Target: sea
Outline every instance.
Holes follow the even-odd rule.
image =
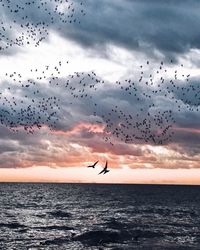
[[[195,249],[200,250],[200,186],[153,185],[94,184],[68,184],[36,183],[0,183],[0,249],[5,250],[22,250],[33,249],[58,250],[63,249],[78,250],[82,249],[91,250],[102,250],[106,249],[111,250],[115,250],[126,249],[124,250],[144,249],[148,250],[167,249],[171,250],[175,249],[186,250]]]

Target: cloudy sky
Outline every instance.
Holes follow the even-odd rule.
[[[149,183],[177,183],[200,184],[200,58],[200,4],[198,0],[173,1],[157,0],[72,0],[65,1],[43,0],[27,1],[1,0],[0,5],[1,16],[0,25],[0,138],[0,181],[37,181],[80,182]],[[98,175],[107,160],[111,171],[105,175]],[[85,167],[99,160],[95,170]]]

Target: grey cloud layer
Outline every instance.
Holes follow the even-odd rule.
[[[115,83],[104,82],[104,84],[100,83],[94,83],[98,90],[96,91],[89,86],[95,81],[88,77],[86,72],[81,78],[76,77],[76,75],[69,77],[57,79],[49,85],[41,82],[37,82],[33,90],[42,89],[39,94],[33,95],[33,91],[31,87],[27,88],[21,88],[21,90],[17,92],[17,86],[8,85],[6,81],[2,86],[6,89],[10,86],[12,91],[20,95],[15,95],[15,99],[19,100],[17,108],[20,111],[20,101],[24,99],[23,95],[28,95],[29,98],[24,102],[36,108],[41,98],[47,98],[50,96],[54,96],[61,101],[59,101],[59,109],[56,110],[55,119],[58,119],[55,129],[58,131],[68,131],[81,122],[88,123],[97,124],[97,120],[107,125],[107,120],[111,119],[113,124],[117,127],[119,123],[125,123],[125,118],[131,115],[134,123],[141,122],[146,118],[148,111],[152,116],[166,110],[171,110],[176,119],[176,126],[197,129],[199,128],[199,112],[190,112],[186,106],[181,106],[181,112],[177,112],[177,107],[176,100],[169,100],[168,96],[165,97],[165,90],[157,94],[151,94],[152,88],[141,83],[137,83],[137,79],[132,79],[131,82],[135,82],[135,86],[137,90],[137,97],[134,96],[135,90],[130,91],[134,94],[131,95],[125,90],[129,83],[122,80],[123,90]],[[195,154],[198,154],[196,148],[199,144],[199,138],[195,135],[186,134],[183,132],[177,132],[172,141],[185,147],[189,144],[192,152],[193,146]],[[86,130],[73,139],[77,144],[82,139],[83,144],[88,145],[92,145],[89,141],[93,139],[94,135]],[[84,93],[87,93],[87,98],[80,98],[83,88],[81,87],[85,84],[87,85]],[[138,133],[137,128],[130,127],[126,132],[131,134]],[[118,114],[122,117],[118,118],[112,110],[115,109],[116,104],[118,107]],[[39,120],[39,124],[50,126],[44,119]],[[3,105],[2,102],[1,111],[5,109],[9,109],[9,104]],[[18,119],[14,115],[16,114],[11,112],[12,120]],[[145,143],[137,140],[132,141],[136,144]],[[67,89],[65,86],[68,79],[70,84]],[[156,127],[154,123],[152,123],[152,133]],[[122,110],[126,116],[120,115],[119,110]],[[80,85],[80,79],[84,77],[84,81]],[[143,95],[151,95],[151,99]],[[34,103],[30,102],[33,97],[34,99]],[[156,106],[149,108],[153,103]],[[175,97],[179,96],[175,92]],[[135,117],[138,112],[139,117]],[[22,82],[23,86],[27,84]],[[2,97],[3,102],[4,91]],[[28,120],[26,124],[30,124]],[[76,90],[72,91],[73,87]],[[90,99],[90,94],[93,98]],[[116,140],[115,135],[113,140]],[[48,79],[52,81],[52,78]]]
[[[54,12],[54,21],[52,24],[47,12],[53,10],[52,2],[46,5],[47,11],[41,14],[41,9],[38,9],[36,4],[27,9],[27,21],[35,23],[39,21],[43,21],[49,25],[48,29],[53,29],[61,34],[61,35],[74,40],[84,46],[102,49],[102,46],[112,43],[133,50],[140,50],[150,54],[155,48],[170,57],[175,53],[183,53],[192,48],[200,48],[200,33],[199,29],[200,21],[200,2],[195,0],[177,1],[165,1],[153,0],[155,1],[137,0],[130,1],[124,0],[119,1],[113,0],[103,0],[99,1],[87,0],[84,3],[84,7],[87,14],[82,18],[81,23],[63,24],[58,15]],[[7,8],[5,14],[9,20],[10,14]],[[78,1],[72,1],[76,4],[81,3]],[[16,19],[19,21],[16,14]]]
[[[197,1],[147,1],[143,0],[139,1],[117,1],[113,0],[109,1],[106,0],[98,1],[87,0],[85,4],[87,10],[87,14],[81,25],[74,25],[65,30],[66,32],[66,37],[70,37],[85,46],[92,46],[96,47],[112,43],[129,49],[138,50],[138,49],[147,53],[155,49],[159,50],[166,55],[171,56],[175,53],[183,53],[192,48],[200,48],[200,33],[199,29],[200,19],[200,3]]]
[[[72,39],[82,46],[97,49],[103,54],[107,44],[115,44],[131,50],[140,50],[149,55],[155,48],[169,57],[177,53],[186,53],[190,48],[200,48],[200,33],[199,29],[200,19],[200,2],[195,0],[187,1],[170,1],[142,0],[138,1],[124,0],[103,0],[99,1],[85,0],[86,15],[81,24],[63,25],[55,15],[54,24],[50,24],[48,16],[43,15],[41,19],[41,12],[34,8],[27,12],[28,20],[34,23],[42,19],[49,25],[49,29],[56,31],[64,37]],[[112,83],[106,82],[100,86],[96,92],[88,88],[87,93],[92,95],[94,99],[74,98],[70,91],[62,87],[66,79],[57,79],[59,86],[49,86],[38,82],[38,88],[42,90],[41,96],[34,95],[30,90],[25,88],[17,92],[18,87],[10,85],[6,82],[1,85],[3,89],[9,86],[16,92],[15,97],[19,102],[24,99],[24,95],[28,95],[25,105],[37,106],[42,97],[57,96],[60,100],[60,109],[56,111],[55,119],[59,119],[56,124],[56,132],[64,132],[69,131],[80,122],[96,124],[96,120],[100,121],[105,124],[109,114],[116,104],[127,114],[135,115],[140,109],[146,110],[139,115],[141,121],[145,118],[145,114],[150,110],[152,114],[168,109],[172,109],[176,122],[177,127],[185,127],[191,129],[199,129],[200,114],[197,110],[197,105],[189,105],[185,102],[180,102],[183,92],[181,89],[174,91],[173,95],[174,100],[165,97],[166,89],[155,95],[150,100],[142,95],[151,92],[151,88],[137,83],[139,102],[131,96]],[[52,149],[48,151],[48,145],[43,138],[49,138],[46,134],[37,133],[33,136],[27,135],[21,131],[17,134],[10,135],[10,131],[4,127],[0,127],[1,143],[6,146],[0,148],[0,166],[21,166],[22,162],[27,166],[37,161],[44,162],[46,158],[53,161],[58,160],[59,152],[67,151],[75,158],[82,153],[73,151],[62,137],[59,142],[53,140],[50,134],[49,137],[54,145]],[[78,134],[72,135],[69,141],[91,148],[92,152],[112,152],[117,155],[130,155],[141,157],[145,154],[139,147],[132,148],[129,144],[123,144],[114,137],[118,144],[113,148],[102,140],[102,134],[95,133],[82,129]],[[183,154],[189,161],[193,157],[197,157],[200,153],[200,136],[191,132],[178,131],[173,138],[173,144],[168,145]],[[113,124],[124,122],[124,118],[119,118],[112,116]],[[73,87],[80,88],[78,80],[74,79],[71,83]],[[0,107],[0,114],[4,115],[1,110],[8,109],[7,103]],[[199,79],[193,79],[191,83],[199,86]],[[194,94],[186,93],[189,99],[194,101]],[[45,118],[40,120],[42,125],[49,125]],[[178,111],[176,100],[181,103],[181,112]],[[148,108],[152,103],[156,103],[156,107]],[[7,18],[11,17],[9,12],[5,12]],[[124,89],[129,85],[123,81]],[[15,115],[10,115],[11,119],[16,120]],[[187,84],[180,81],[179,84],[183,86]],[[135,139],[134,145],[141,143]],[[156,162],[156,157],[148,161]],[[16,109],[20,110],[22,106],[18,105]],[[195,108],[194,112],[190,112],[190,108]],[[52,5],[48,5],[48,9],[52,9]],[[90,84],[90,80],[86,78],[86,82]],[[107,114],[103,119],[102,114]],[[59,145],[60,141],[65,146]],[[34,104],[30,101],[34,98]],[[129,131],[134,132],[134,129]]]

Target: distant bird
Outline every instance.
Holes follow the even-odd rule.
[[[35,74],[35,80],[31,74],[26,81],[23,75],[16,71],[5,73],[8,82],[5,87],[1,86],[0,99],[0,124],[6,127],[17,133],[19,128],[24,130],[27,134],[32,134],[36,131],[47,125],[51,131],[57,129],[57,123],[59,119],[58,113],[62,106],[62,101],[59,95],[48,95],[42,87],[43,80],[47,81],[49,89],[57,89],[54,93],[65,93],[69,100],[70,105],[77,104],[77,101],[84,105],[85,101],[92,107],[94,116],[97,124],[102,124],[102,129],[105,125],[105,132],[103,140],[113,146],[112,136],[117,142],[130,144],[139,141],[142,143],[151,143],[157,145],[163,145],[170,142],[174,133],[173,129],[173,125],[176,121],[172,109],[161,110],[154,102],[157,96],[161,96],[172,101],[177,112],[181,112],[181,102],[185,103],[187,110],[198,112],[200,104],[200,84],[190,82],[190,74],[186,73],[181,77],[182,72],[177,69],[173,69],[172,78],[168,78],[161,73],[166,70],[164,62],[160,62],[157,68],[150,74],[146,75],[144,64],[139,67],[143,69],[138,78],[130,78],[115,82],[121,93],[136,104],[136,108],[138,112],[125,110],[119,105],[112,104],[106,113],[98,100],[98,91],[102,89],[102,84],[106,84],[94,71],[88,72],[75,72],[71,75],[62,76],[65,81],[61,81],[60,74],[69,62],[60,60],[54,66],[46,65],[43,69],[37,68],[28,69]],[[17,87],[22,95],[17,99],[14,94]],[[159,68],[160,74],[158,79],[154,80],[154,76]],[[184,83],[182,85],[178,84],[180,80]],[[147,61],[147,65],[150,65],[150,61]],[[96,164],[88,167],[95,167]],[[5,94],[9,91],[9,95]]]
[[[99,162],[97,161],[92,165],[86,166],[89,168],[95,168],[95,165]]]
[[[78,6],[72,1],[66,0],[62,0],[38,1],[23,1],[15,3],[17,1],[4,1],[0,0],[0,5],[1,11],[6,13],[9,12],[10,25],[7,25],[6,18],[3,18],[4,15],[1,16],[0,29],[0,54],[6,50],[16,46],[20,47],[32,44],[36,47],[38,47],[42,41],[46,39],[49,35],[50,26],[55,24],[56,21],[59,25],[59,31],[69,24],[76,23],[81,24],[82,17],[86,15],[84,5],[81,1]],[[35,9],[37,14],[37,22],[33,20],[30,14],[32,9]]]
[[[109,172],[110,170],[107,169],[107,162],[106,160],[106,164],[104,168],[99,174],[103,174],[101,173],[105,174]]]

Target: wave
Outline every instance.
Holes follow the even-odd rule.
[[[131,223],[125,222],[127,223],[123,222],[122,222],[114,218],[110,218],[108,221],[102,224],[100,224],[107,228],[114,229],[120,229],[118,230],[126,229],[130,229],[135,228],[139,226],[139,224],[132,223],[131,221]]]
[[[100,230],[96,230],[94,231],[88,231],[74,237],[73,238],[74,241],[79,241],[84,244],[93,246],[95,245],[99,245],[107,243],[123,243],[129,241],[138,241],[140,237],[141,238],[156,238],[165,236],[162,233],[158,232],[149,231],[145,230],[146,231],[138,230],[132,230],[128,231],[128,230],[115,231],[105,230],[106,231]]]
[[[35,227],[31,227],[31,229],[42,230],[65,230],[63,231],[73,230],[74,228],[63,225],[59,226],[60,225],[51,225],[49,226],[43,226]]]
[[[72,214],[71,213],[60,210],[57,210],[49,212],[49,214],[57,218],[71,218],[72,216]]]
[[[69,242],[70,240],[70,238],[64,237],[59,237],[57,238],[56,238],[44,241],[45,242],[41,242],[41,245],[61,245]]]
[[[17,222],[12,222],[10,223],[0,223],[0,228],[3,227],[11,229],[26,228],[26,226],[21,224]]]

